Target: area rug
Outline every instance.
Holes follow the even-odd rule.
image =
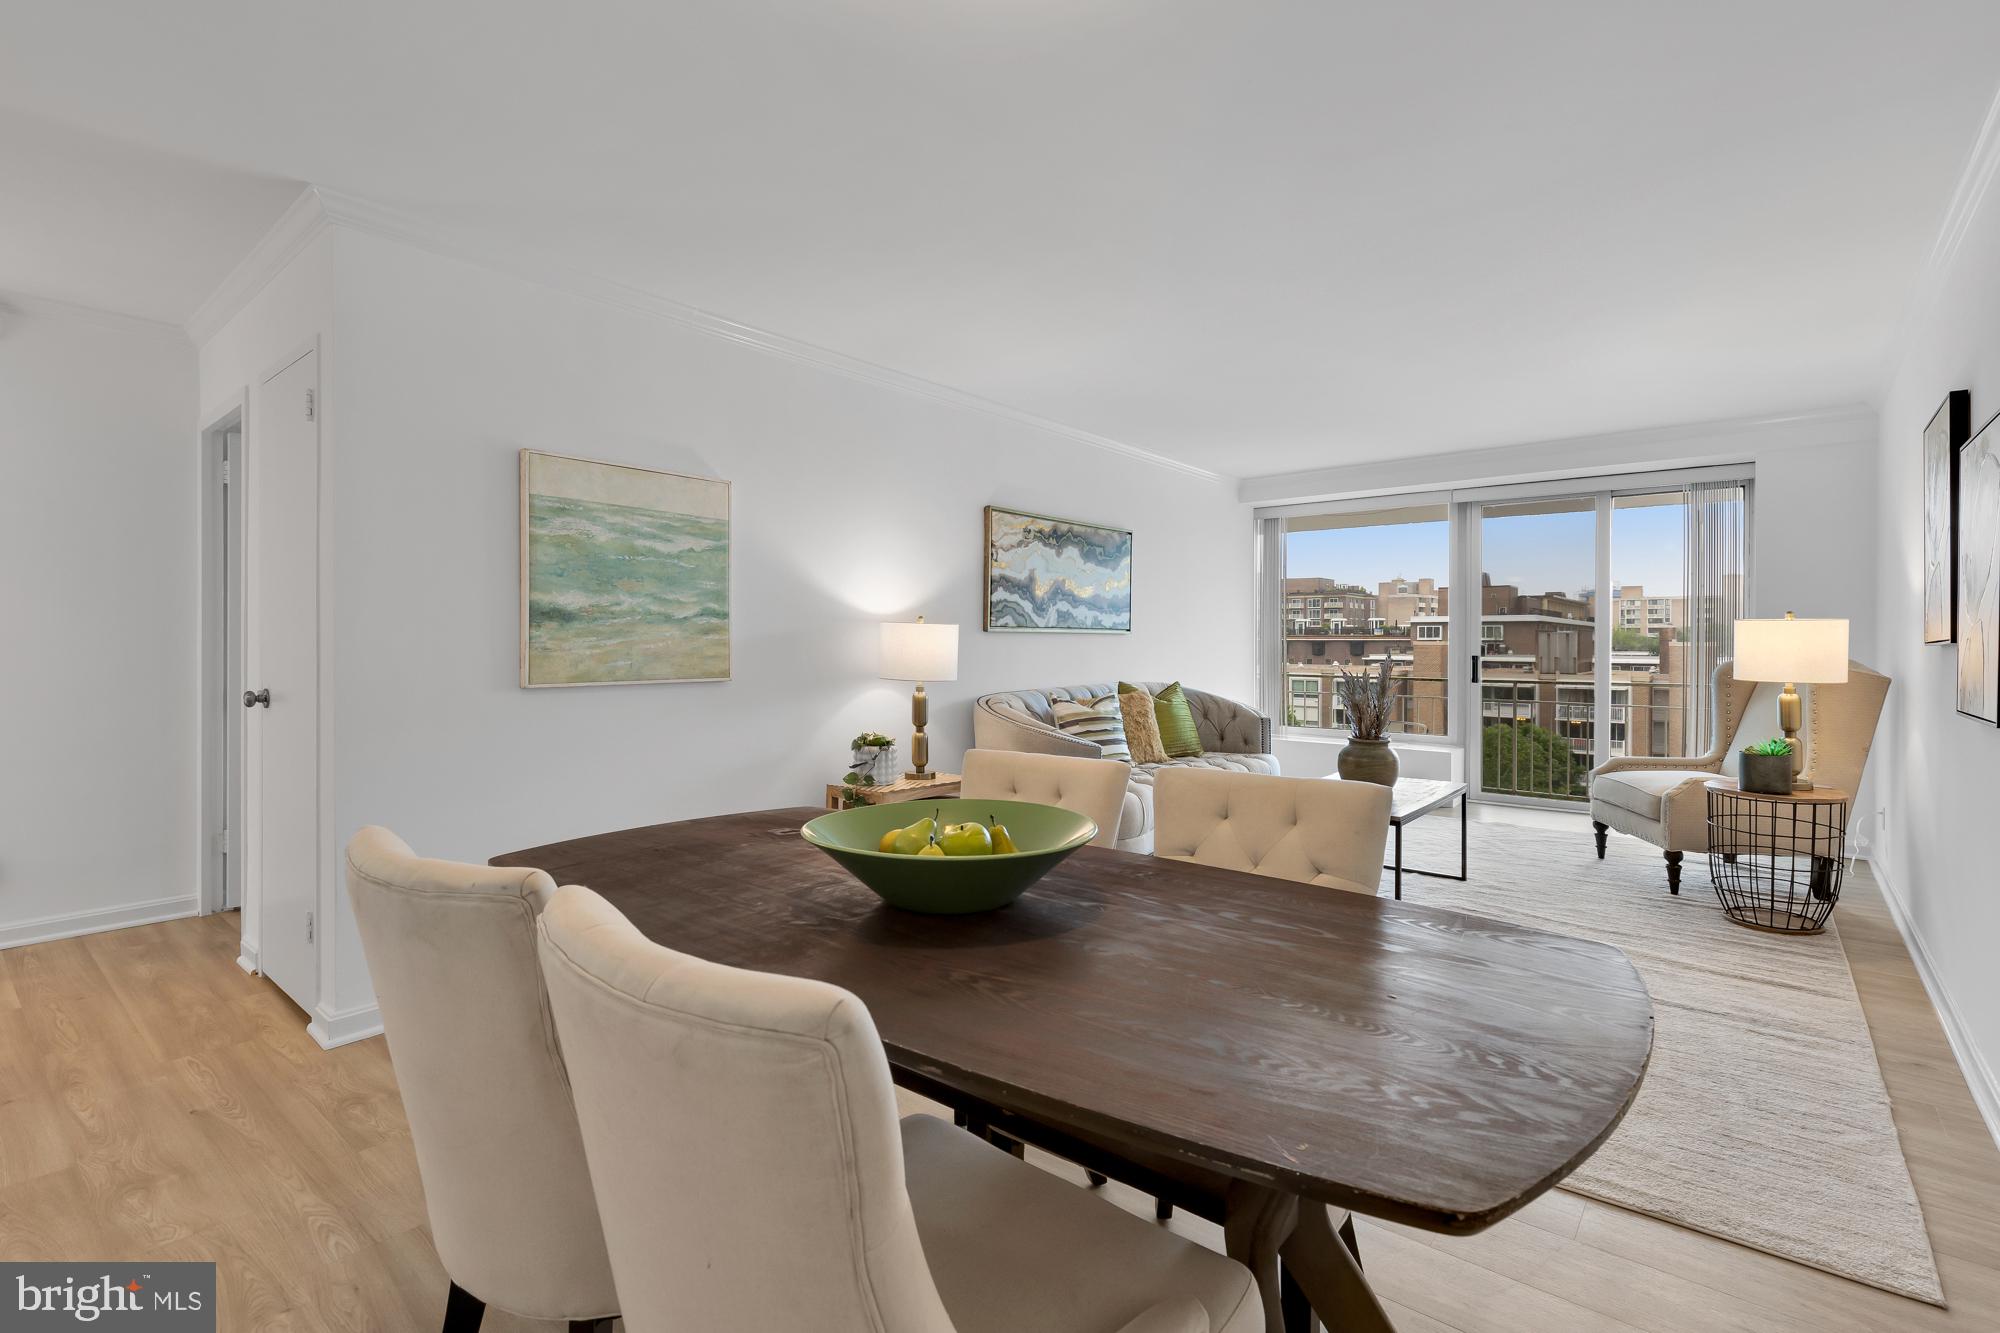
[[[1652,994],[1657,1030],[1649,1071],[1631,1110],[1609,1140],[1561,1187],[1932,1304],[1944,1305],[1940,1281],[1862,1009],[1833,923],[1819,936],[1777,935],[1743,928],[1726,919],[1711,888],[1704,857],[1688,856],[1681,896],[1669,895],[1659,850],[1614,832],[1606,861],[1596,860],[1587,824],[1573,832],[1497,823],[1471,825],[1469,883],[1405,876],[1404,900],[1473,913],[1612,944],[1628,954]],[[1457,866],[1458,819],[1444,810],[1407,828],[1405,864],[1442,870]]]

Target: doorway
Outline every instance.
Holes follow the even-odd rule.
[[[202,606],[201,688],[200,901],[204,914],[234,910],[242,907],[243,749],[241,694],[244,657],[242,456],[244,411],[240,401],[215,418],[201,432],[197,463],[201,498]]]

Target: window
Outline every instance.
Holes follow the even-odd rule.
[[[1283,547],[1282,595],[1288,608],[1296,598],[1326,609],[1328,631],[1346,650],[1299,652],[1294,662],[1313,662],[1328,658],[1377,666],[1385,653],[1390,657],[1394,700],[1387,723],[1392,734],[1449,735],[1449,633],[1442,618],[1415,629],[1407,647],[1400,639],[1413,611],[1412,602],[1378,607],[1378,596],[1406,595],[1448,582],[1450,563],[1450,517],[1445,503],[1392,508],[1291,516],[1280,519]],[[1292,706],[1291,681],[1305,678],[1286,676],[1285,695],[1288,726],[1337,730],[1346,720],[1332,692],[1309,710]],[[1422,611],[1435,616],[1438,597],[1427,590]]]
[[[1321,699],[1319,678],[1315,676],[1293,676],[1288,679],[1288,701],[1287,724],[1291,726],[1320,727]]]
[[[1481,632],[1482,641],[1488,643],[1505,643],[1505,626],[1499,623],[1491,622],[1482,623]]]

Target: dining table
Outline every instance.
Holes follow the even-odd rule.
[[[1007,908],[962,916],[924,915],[891,908],[799,834],[820,811],[806,807],[718,815],[580,837],[492,857],[492,865],[534,867],[602,894],[654,942],[721,964],[817,979],[852,991],[870,1010],[898,1084],[953,1107],[960,1119],[1062,1152],[1081,1165],[1179,1199],[1222,1223],[1225,1248],[1255,1275],[1269,1332],[1392,1328],[1342,1222],[1346,1210],[1450,1235],[1489,1228],[1559,1183],[1611,1135],[1641,1086],[1655,1024],[1648,990],[1617,948],[1496,919],[1094,845],[1073,853]]]

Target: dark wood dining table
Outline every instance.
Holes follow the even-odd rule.
[[[1110,849],[1082,848],[1006,909],[968,916],[922,916],[890,908],[797,833],[820,810],[797,808],[724,815],[589,836],[493,857],[492,865],[533,866],[601,893],[655,942],[722,964],[820,979],[849,989],[870,1008],[899,1083],[991,1120],[1046,1129],[1055,1143],[1136,1163],[1145,1181],[1219,1181],[1226,1246],[1257,1275],[1272,1333],[1301,1325],[1300,1294],[1332,1328],[1390,1328],[1328,1207],[1456,1234],[1489,1227],[1561,1181],[1611,1134],[1639,1088],[1653,1043],[1651,998],[1619,949],[1482,917]]]

